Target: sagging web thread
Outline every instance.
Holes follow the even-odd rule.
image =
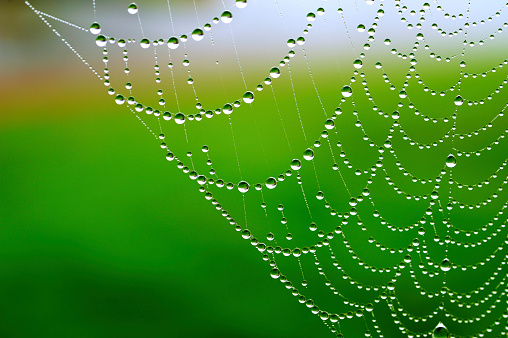
[[[479,100],[461,96],[461,87],[466,80],[484,78],[502,70],[508,63],[508,59],[480,73],[468,73],[465,58],[467,48],[483,45],[497,37],[508,24],[499,22],[496,30],[481,40],[468,39],[468,30],[500,19],[508,4],[500,4],[499,9],[487,18],[478,22],[470,22],[470,0],[464,13],[448,14],[436,0],[413,7],[396,0],[387,6],[384,1],[365,0],[366,6],[378,6],[370,25],[350,26],[339,1],[323,1],[323,6],[305,15],[308,22],[300,35],[285,42],[289,50],[279,63],[268,70],[266,78],[254,89],[248,89],[235,40],[235,33],[231,24],[236,10],[248,10],[247,0],[222,1],[221,15],[191,32],[177,35],[170,0],[166,3],[174,36],[157,39],[123,39],[105,35],[98,21],[85,28],[41,11],[26,3],[38,16],[104,84],[117,104],[126,106],[160,143],[161,148],[167,150],[166,158],[199,184],[199,190],[234,228],[262,254],[262,259],[269,264],[271,277],[279,281],[302,304],[321,319],[333,334],[342,337],[341,322],[358,318],[364,322],[364,336],[384,337],[383,322],[375,318],[386,309],[399,332],[409,337],[443,337],[462,334],[449,329],[455,322],[462,325],[487,322],[480,331],[465,333],[477,337],[506,335],[508,313],[506,309],[506,210],[508,202],[502,203],[504,189],[507,180],[505,159],[492,174],[480,182],[464,183],[454,177],[454,167],[468,157],[480,157],[502,145],[507,129],[485,147],[472,150],[465,150],[460,141],[484,136],[496,125],[506,125],[504,114],[508,103],[487,123],[472,131],[459,133],[457,123],[462,108],[486,105],[490,101],[506,98],[507,78],[503,79],[491,93]],[[243,177],[235,140],[232,116],[235,109],[255,103],[255,91],[270,88],[289,150],[293,151],[278,101],[277,78],[289,76],[295,111],[305,140],[309,146],[300,158],[294,158],[286,171],[254,184]],[[208,33],[217,59],[212,29],[214,25],[229,25],[237,66],[246,90],[237,100],[209,110],[200,103],[192,74],[186,46],[190,41],[201,42]],[[269,224],[266,194],[282,185],[297,184],[310,220],[309,232],[318,239],[303,248],[280,244],[273,231],[266,235],[266,241],[255,235],[257,229],[247,228],[246,194],[256,194]],[[209,146],[202,147],[209,168],[208,174],[200,173],[194,164],[192,151],[176,156],[165,142],[166,121],[173,121],[184,130],[186,145],[191,148],[186,123],[221,117],[226,119],[235,151],[241,181],[237,183],[218,175],[213,168]],[[323,102],[305,46],[313,25],[324,25],[328,20],[342,20],[351,48],[357,56],[353,63],[353,75],[347,82],[339,65],[338,54],[334,56],[342,84],[340,102],[332,113]],[[407,29],[416,31],[410,53],[406,54],[395,48],[386,51],[394,56],[394,62],[409,60],[409,68],[401,87],[392,81],[380,60],[372,63],[372,68],[381,73],[365,74],[367,53],[379,53],[392,45],[392,39],[376,40],[375,35],[386,11],[394,11]],[[154,54],[154,81],[162,87],[161,49],[168,52],[169,89],[178,113],[170,113],[168,99],[162,88],[157,91],[159,109],[135,99],[130,78],[129,49],[138,47]],[[323,116],[324,128],[315,142],[309,145],[290,60],[298,56],[302,57]],[[420,220],[404,226],[393,224],[379,210],[371,191],[377,180],[386,183],[387,188],[413,202],[423,211]],[[406,168],[392,143],[396,138],[417,151],[447,146],[450,153],[435,177],[422,177]],[[446,90],[433,90],[418,69],[417,52],[425,51],[432,62],[450,63],[457,58],[460,73],[457,81]],[[374,165],[362,169],[349,159],[341,138],[345,132],[340,118],[349,112],[362,138],[377,154]],[[96,45],[102,49],[105,70],[98,71],[55,29],[48,19],[94,35]],[[459,53],[445,57],[434,51],[423,32],[427,19],[439,15],[448,20],[463,20],[464,24],[455,31],[448,31],[436,23],[429,25],[441,36],[452,39],[463,38],[463,50]],[[406,309],[404,298],[397,296],[399,280],[407,272],[416,291],[428,299],[441,299],[439,305],[427,315],[417,315]],[[324,285],[347,310],[339,312],[322,308],[306,294],[311,292],[306,276],[313,269],[302,263],[304,257],[313,262]],[[181,110],[175,68],[180,65],[174,60],[173,50],[185,48],[185,59],[181,64],[188,74],[187,82],[195,96],[197,113],[186,113]],[[423,125],[444,125],[446,130],[439,139],[426,143],[412,138],[403,126],[401,115],[409,112],[420,118]],[[381,267],[368,263],[354,248],[355,227],[370,235],[364,245],[403,258],[391,265]],[[448,285],[447,273],[452,270],[473,271],[494,265],[493,271],[482,278],[483,283],[474,290],[464,291]],[[453,112],[445,117],[432,117],[418,111],[420,103],[409,94],[418,91],[424,95],[445,97]],[[368,81],[373,76],[381,77],[388,90],[397,93],[399,110],[384,112],[377,103]],[[488,208],[501,199],[500,206],[488,223],[474,229],[468,229],[455,220],[457,213]],[[122,49],[127,92],[117,92],[110,80],[110,47]],[[389,122],[389,132],[383,141],[370,137],[362,117],[369,110]],[[241,193],[244,213],[236,220],[214,196],[214,192],[225,189],[236,200]],[[470,264],[449,257],[451,248],[481,248],[489,247],[482,260]],[[328,175],[334,175],[350,198],[346,206],[338,204],[326,185]],[[331,217],[327,224],[318,226],[314,220],[309,186],[316,190],[313,194]],[[361,282],[343,261],[346,254],[358,266],[373,274],[372,284]],[[300,276],[289,279],[279,264],[285,257],[297,260]],[[486,187],[497,186],[492,194],[475,203],[463,201],[459,192],[468,190],[483,197]],[[286,232],[286,244],[294,240],[283,202],[277,205]],[[354,30],[368,35],[362,52],[358,52],[351,36]],[[367,294],[371,301],[355,301],[340,279],[358,291]],[[333,161],[325,175],[315,163],[316,156]],[[134,2],[126,10],[137,17],[141,33],[145,36],[138,7]],[[428,187],[423,193],[411,194],[403,186],[409,184]],[[392,235],[407,243],[397,248],[385,242]],[[444,258],[434,262],[432,256],[436,245],[444,251]],[[441,289],[429,287],[428,278],[441,278]],[[273,0],[288,35],[287,21],[277,1]],[[361,190],[351,188],[357,176],[366,182]],[[461,309],[481,308],[481,313],[465,316]],[[150,127],[144,118],[156,118],[156,128]],[[374,227],[382,236],[378,240],[368,231]],[[310,166],[309,178],[301,171],[306,162]],[[228,97],[221,74],[220,82],[224,95]],[[194,1],[196,21],[200,24],[198,9]],[[93,14],[97,21],[96,1],[93,0]],[[363,92],[368,105],[360,104]],[[356,12],[364,5],[355,2]],[[332,263],[325,268],[320,261]],[[303,287],[297,289],[295,280]],[[438,324],[422,325],[428,321]],[[334,285],[332,275],[338,279]],[[252,0],[249,5],[258,5]]]

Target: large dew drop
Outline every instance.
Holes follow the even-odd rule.
[[[107,38],[103,35],[99,35],[98,37],[97,35],[96,42],[97,46],[101,47],[105,47],[107,44]]]
[[[270,273],[270,274],[272,278],[277,279],[280,277],[280,272],[277,268],[273,268]]]
[[[353,92],[352,89],[349,85],[345,85],[345,87],[344,85],[341,91],[341,94],[346,98],[350,97],[350,95],[351,97]]]
[[[198,28],[197,28],[192,32],[192,36],[193,40],[197,41],[201,41],[204,37],[204,33],[202,29]]]
[[[233,17],[232,13],[228,11],[224,11],[221,15],[221,18],[222,22],[227,23],[231,23],[233,19]]]
[[[115,99],[115,102],[119,105],[121,105],[125,103],[125,99],[123,95],[118,94]]]
[[[247,0],[236,0],[236,6],[239,8],[245,8],[247,5]]]
[[[140,41],[141,48],[146,49],[150,47],[150,41],[147,39],[145,38]]]
[[[270,77],[275,78],[276,78],[280,77],[281,73],[280,69],[276,67],[272,67],[274,68],[271,68],[270,73]]]
[[[309,148],[305,150],[303,156],[305,160],[310,161],[314,158],[314,151],[311,149]]]
[[[450,168],[451,168],[455,167],[456,163],[456,159],[453,154],[451,154],[447,157],[446,162],[446,166]]]
[[[99,34],[101,31],[101,27],[99,23],[95,22],[91,24],[90,28],[90,32],[95,35]]]
[[[178,48],[179,44],[179,42],[178,38],[174,37],[172,37],[168,39],[167,44],[170,49],[174,49]]]
[[[461,106],[463,103],[463,99],[459,94],[454,100],[454,102],[456,106]]]
[[[269,177],[266,181],[265,184],[268,189],[273,189],[275,188],[277,184],[277,180],[273,177]]]
[[[300,170],[301,168],[301,161],[298,159],[293,159],[291,163],[291,169],[296,170]]]
[[[133,15],[138,13],[138,8],[136,4],[137,3],[131,3],[128,7],[128,13]]]
[[[248,92],[245,92],[243,96],[243,100],[245,103],[249,103],[249,104],[253,102],[254,100],[254,94],[250,91],[246,91]]]
[[[181,112],[177,113],[174,117],[174,119],[177,124],[181,124],[185,123],[185,115],[182,113]]]
[[[249,190],[250,186],[246,181],[240,181],[238,184],[238,189],[241,193],[245,193]]]
[[[446,272],[450,270],[451,268],[451,263],[449,259],[445,258],[440,264],[440,267],[442,271]]]
[[[432,337],[435,338],[447,338],[449,337],[448,330],[440,321],[439,323],[435,328],[432,334]]]

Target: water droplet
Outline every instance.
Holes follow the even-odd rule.
[[[245,193],[249,190],[250,186],[246,181],[240,181],[238,184],[238,189],[241,193]]]
[[[451,154],[447,157],[446,162],[446,166],[450,168],[451,168],[455,167],[456,163],[456,159],[453,154]]]
[[[246,91],[248,92],[245,92],[243,96],[243,100],[245,103],[249,103],[249,104],[253,102],[254,100],[254,94],[250,91]]]
[[[175,114],[174,119],[177,124],[181,124],[185,123],[185,115],[183,113],[179,112],[180,113]]]
[[[268,189],[273,189],[275,188],[277,184],[277,180],[273,177],[269,177],[266,181],[265,184]]]
[[[243,239],[247,239],[251,238],[252,234],[251,236],[251,232],[247,229],[244,229],[241,234]]]
[[[315,14],[311,12],[312,13],[308,13],[307,15],[307,19],[310,23],[311,22],[315,21],[316,16]]]
[[[445,272],[450,270],[451,268],[451,263],[449,259],[445,258],[440,264],[440,266],[441,270]]]
[[[352,96],[353,90],[352,92],[352,88],[348,85],[344,85],[341,91],[341,92],[344,97],[347,98],[351,96]]]
[[[371,5],[374,4],[374,0],[365,0],[365,1],[367,5]]]
[[[178,48],[179,44],[179,41],[177,37],[172,37],[168,39],[167,44],[170,49],[174,49]]]
[[[101,31],[101,27],[99,23],[95,22],[91,24],[90,28],[90,32],[95,35],[99,34]]]
[[[439,194],[438,191],[434,191],[436,190],[432,191],[431,196],[432,199],[437,199],[439,198]]]
[[[107,38],[103,35],[99,35],[98,37],[97,35],[96,42],[97,46],[101,47],[105,47],[107,44]]]
[[[141,40],[140,43],[141,47],[145,49],[149,48],[150,44],[150,41],[147,39],[145,38]]]
[[[353,63],[354,67],[354,68],[359,69],[363,67],[363,63],[360,59],[356,59],[356,61],[355,59]]]
[[[463,103],[463,98],[459,95],[458,94],[454,100],[455,105],[457,106],[461,106]]]
[[[295,47],[296,43],[297,42],[293,39],[288,39],[287,44],[288,47],[291,48]]]
[[[271,68],[270,73],[270,77],[275,78],[276,78],[280,77],[281,73],[280,69],[276,67],[272,67],[274,68]]]
[[[440,321],[437,326],[435,328],[432,334],[432,337],[435,338],[447,338],[449,337],[448,330]]]
[[[128,13],[133,15],[138,13],[138,8],[136,4],[137,3],[131,3],[128,7]]]
[[[115,99],[115,102],[119,105],[121,105],[125,103],[125,99],[123,95],[118,94]]]
[[[232,13],[228,11],[224,11],[221,15],[221,18],[222,22],[227,23],[231,23],[233,19],[233,17]]]
[[[327,119],[325,122],[325,128],[331,130],[329,129],[333,129],[335,127],[334,122],[332,119]]]
[[[204,37],[204,33],[202,29],[198,28],[196,28],[192,33],[192,38],[196,41],[201,41],[203,38]]]
[[[357,27],[358,32],[364,32],[366,28],[364,24],[359,24]]]
[[[291,169],[296,170],[300,170],[301,168],[301,161],[298,159],[293,159],[291,163]]]
[[[275,279],[279,278],[280,276],[280,272],[277,268],[273,268],[270,273],[270,276]]]
[[[314,151],[312,149],[308,148],[304,151],[304,152],[303,156],[305,160],[311,161],[314,157]]]
[[[245,8],[247,5],[247,0],[236,0],[236,4],[237,8]]]

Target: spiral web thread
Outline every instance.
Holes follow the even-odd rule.
[[[249,241],[269,265],[268,273],[324,323],[334,335],[343,336],[341,326],[346,321],[358,321],[357,330],[367,337],[392,337],[394,332],[408,337],[485,336],[505,336],[507,331],[506,256],[506,228],[506,157],[485,179],[465,184],[454,172],[462,166],[495,152],[506,155],[505,143],[506,74],[484,99],[470,99],[462,93],[464,84],[501,74],[508,63],[507,58],[480,73],[467,73],[466,52],[499,38],[507,26],[508,4],[499,2],[491,16],[476,22],[470,20],[472,0],[464,13],[450,14],[435,0],[431,3],[405,4],[401,1],[358,0],[344,11],[339,1],[325,0],[311,12],[301,14],[307,21],[302,34],[283,42],[288,48],[286,56],[265,73],[266,78],[254,89],[249,89],[231,23],[238,12],[260,4],[253,0],[222,1],[217,17],[190,32],[180,35],[176,32],[171,3],[167,1],[173,36],[156,39],[126,39],[107,36],[97,22],[85,28],[36,9],[29,2],[25,3],[103,83],[116,103],[127,107],[158,141],[168,160],[199,185],[199,190],[245,240]],[[284,110],[291,110],[301,129],[303,139],[309,147],[293,158],[288,169],[259,183],[252,183],[244,172],[235,137],[234,113],[242,109],[253,110],[263,89],[273,101],[273,107],[290,154],[299,152],[289,134]],[[211,43],[217,67],[228,67],[240,73],[243,86],[238,100],[221,104],[219,108],[207,109],[200,102],[191,72],[187,43]],[[331,109],[321,88],[306,46],[314,27],[333,21],[341,23],[355,57],[351,70],[341,67],[335,45],[330,44],[331,66],[338,69],[341,89],[335,92],[336,107]],[[212,168],[211,146],[202,146],[208,169],[201,170],[193,161],[191,138],[187,125],[212,118],[224,120],[223,131],[230,132],[240,182],[232,183],[234,178],[221,176]],[[159,88],[154,104],[134,99],[129,66],[129,49],[136,48],[154,55],[155,82]],[[313,144],[309,144],[301,96],[297,94],[297,70],[292,64],[301,57],[311,93],[317,99],[314,114],[324,121],[323,130]],[[104,71],[98,71],[57,31],[51,20],[90,34],[103,53]],[[418,156],[429,156],[424,152],[444,148],[448,155],[439,160],[438,176],[426,178],[414,173],[405,163],[407,156],[397,151],[396,145],[402,145]],[[443,90],[434,89],[424,81],[426,74],[419,72],[419,57],[429,62],[445,64],[459,75],[457,82]],[[387,12],[393,12],[412,35],[409,54],[391,47],[397,36],[379,38],[377,33]],[[391,222],[384,201],[387,195],[411,202],[409,206],[419,213],[414,222]],[[352,127],[376,158],[364,169],[353,162],[354,154],[348,154],[347,134]],[[220,63],[214,41],[214,25],[227,25],[233,47],[233,62],[225,66]],[[444,58],[437,53],[423,32],[426,26],[445,39],[462,39],[462,51]],[[411,114],[421,128],[443,125],[443,135],[432,142],[422,142],[404,128],[404,114]],[[458,131],[462,110],[480,111],[480,107],[494,104],[488,122],[462,132]],[[410,60],[403,84],[398,86],[378,59],[384,52],[402,67]],[[448,115],[433,117],[421,112],[429,110],[416,93],[426,98],[442,97]],[[369,85],[370,80],[373,88],[384,86],[399,103],[387,113]],[[116,91],[108,66],[115,62],[125,65],[125,91]],[[195,98],[197,113],[184,112],[180,90],[189,85]],[[472,40],[470,31],[489,22],[498,25],[484,39]],[[354,27],[347,21],[348,11],[364,11],[375,15]],[[373,127],[362,120],[376,119],[389,128],[386,137],[371,136]],[[292,108],[287,108],[276,82],[287,76]],[[449,31],[432,21],[437,16],[462,22],[458,29]],[[407,293],[413,291],[413,301],[434,304],[424,314],[408,304]],[[306,215],[293,217],[287,207],[292,198],[299,201],[299,207]],[[462,289],[456,279],[482,279],[474,289]],[[285,31],[289,35],[288,20],[277,0],[273,1]],[[492,140],[476,149],[467,148],[465,141],[476,138]],[[467,219],[481,213],[489,216],[479,225],[468,224]],[[140,9],[132,3],[127,12],[136,15],[144,37]],[[356,31],[365,35],[361,52],[352,37]],[[385,265],[367,254],[362,246],[387,259]],[[110,60],[110,49],[123,49],[121,60]],[[217,91],[230,98],[221,73]],[[188,153],[177,154],[168,148],[177,141]],[[278,192],[284,186],[296,187],[291,198]],[[226,210],[228,203],[242,202],[235,215]],[[184,84],[175,72],[180,66],[188,76]],[[175,52],[184,49],[185,59],[181,65]],[[193,2],[197,24],[201,24],[198,6]],[[377,200],[373,191],[382,191],[386,196]],[[482,259],[468,253],[479,248]],[[96,1],[93,1],[93,19],[97,20]],[[168,57],[167,70],[159,61]],[[304,225],[303,239],[296,236]],[[322,294],[334,301],[318,300]],[[173,136],[182,128],[184,137]],[[284,227],[272,223],[275,216]],[[352,69],[353,77],[344,80]],[[170,89],[167,96],[162,88]]]

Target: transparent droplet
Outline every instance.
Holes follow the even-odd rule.
[[[137,3],[131,3],[128,7],[128,12],[129,14],[133,14],[133,15],[138,13],[138,8],[136,4]]]
[[[280,276],[280,272],[277,268],[273,268],[270,273],[270,276],[275,279],[279,278]]]
[[[447,157],[446,162],[446,166],[450,168],[451,168],[455,167],[456,163],[456,159],[453,154],[451,154]]]
[[[99,23],[95,22],[91,24],[90,28],[90,32],[95,35],[99,34],[101,31],[101,27]]]
[[[254,100],[254,94],[250,91],[246,91],[248,92],[245,92],[243,96],[243,100],[245,103],[249,103],[249,104],[253,102]]]
[[[293,39],[288,39],[287,44],[288,47],[291,48],[295,47],[296,43],[297,42]]]
[[[149,48],[150,44],[150,41],[147,39],[145,38],[141,40],[140,43],[141,47],[145,49]]]
[[[313,159],[314,157],[314,152],[311,148],[307,148],[304,152],[303,156],[305,160],[309,161]]]
[[[433,331],[432,336],[434,338],[447,338],[449,337],[448,330],[440,321]]]
[[[307,20],[311,22],[315,21],[316,16],[315,14],[311,12],[312,13],[308,13],[307,16]]]
[[[440,266],[441,270],[445,272],[450,270],[451,268],[451,263],[449,259],[445,258],[440,264]]]
[[[459,95],[458,94],[454,100],[455,105],[457,106],[461,106],[463,103],[463,98]]]
[[[266,181],[265,184],[268,189],[273,189],[275,188],[277,184],[277,180],[273,177],[269,177]]]
[[[232,13],[228,11],[224,11],[221,15],[221,18],[222,22],[227,23],[231,23],[233,19],[233,17]]]
[[[175,114],[174,119],[177,124],[181,124],[185,123],[185,115],[183,113],[179,112],[180,113]]]
[[[118,94],[115,99],[115,102],[119,105],[121,105],[125,103],[125,99],[123,95]]]
[[[341,94],[346,98],[350,97],[350,95],[351,97],[353,92],[352,89],[349,85],[345,85],[345,87],[344,85],[341,91]]]
[[[241,193],[245,193],[249,190],[250,186],[246,181],[240,181],[238,184],[238,189]]]
[[[365,1],[367,5],[371,5],[374,4],[374,0],[365,0]]]
[[[437,190],[436,192],[435,190],[431,192],[431,198],[433,199],[437,199],[439,198],[439,194]]]
[[[174,49],[178,48],[179,44],[179,41],[177,37],[172,37],[168,39],[167,44],[170,49]]]
[[[204,35],[203,29],[197,28],[192,32],[192,36],[193,40],[197,41],[201,41],[203,39]]]
[[[250,239],[252,235],[251,236],[251,232],[247,229],[243,229],[241,234],[243,239]]]
[[[358,32],[364,32],[366,28],[364,24],[359,24],[357,27]]]
[[[276,67],[272,67],[274,68],[271,68],[270,73],[270,77],[275,78],[276,78],[280,77],[281,73],[280,69]]]
[[[293,159],[291,163],[291,169],[296,170],[300,170],[301,168],[301,161],[298,159]]]
[[[335,127],[333,119],[327,119],[325,122],[325,128],[331,130],[329,129],[333,129]]]
[[[105,47],[107,44],[107,38],[103,35],[99,35],[98,37],[97,35],[96,42],[97,46],[101,47]]]
[[[355,61],[354,59],[353,66],[354,64],[354,68],[358,69],[362,68],[363,64],[363,63],[360,59],[356,59]]]
[[[239,8],[245,8],[247,5],[247,0],[236,0],[236,6]]]

